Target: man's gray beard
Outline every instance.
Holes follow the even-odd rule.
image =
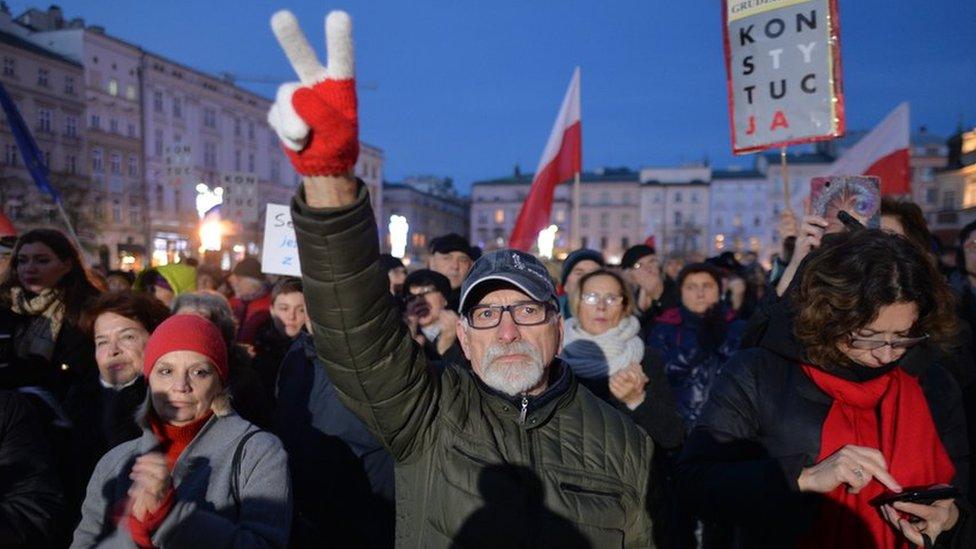
[[[509,344],[494,343],[486,351],[482,363],[483,365],[481,379],[490,387],[503,393],[513,396],[526,392],[539,384],[545,372],[545,366],[542,362],[541,352],[532,344],[522,341],[516,341]],[[529,358],[518,362],[494,363],[500,356],[519,354],[525,355]]]

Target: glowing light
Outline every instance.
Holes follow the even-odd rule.
[[[397,215],[391,215],[388,227],[390,236],[391,248],[391,255],[398,258],[404,258],[409,227],[406,217]]]
[[[200,219],[203,219],[206,213],[214,207],[222,203],[223,189],[219,186],[211,189],[204,183],[198,183],[195,188],[197,195],[195,201],[196,210]]]
[[[540,231],[538,236],[537,243],[540,255],[545,258],[551,259],[553,254],[553,249],[556,233],[558,230],[558,225],[553,224]]]
[[[152,256],[152,261],[153,265],[158,266],[166,265],[168,262],[168,255],[166,250],[160,250],[158,249],[153,251]]]
[[[207,221],[201,224],[199,231],[201,245],[201,249],[205,251],[219,251],[222,246],[222,237],[223,231],[220,220]]]

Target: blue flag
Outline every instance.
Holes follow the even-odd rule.
[[[21,116],[16,106],[2,84],[0,82],[0,104],[6,116],[9,125],[26,166],[39,190],[49,195],[56,203],[60,201],[60,195],[52,186],[49,179],[49,170],[44,161],[43,156],[36,144],[28,127]]]

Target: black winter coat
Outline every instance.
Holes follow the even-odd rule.
[[[741,547],[792,547],[817,517],[820,496],[798,492],[797,480],[803,468],[813,466],[819,453],[822,427],[833,401],[802,372],[803,353],[792,335],[792,322],[781,316],[768,324],[757,348],[740,351],[729,360],[713,387],[699,422],[689,435],[678,463],[677,482],[679,496],[704,519],[733,523],[738,526],[737,541]],[[968,485],[969,448],[959,387],[949,373],[937,364],[914,358],[925,350],[916,347],[901,360],[897,366],[918,379],[929,406],[937,432],[958,472],[954,484],[965,490]],[[959,500],[960,520],[955,529],[938,538],[939,544],[954,547],[973,547],[976,521],[967,503]]]
[[[283,361],[278,379],[278,402],[274,428],[288,453],[293,482],[296,515],[298,519],[292,537],[292,546],[362,547],[376,548],[393,546],[395,518],[394,465],[392,457],[368,430],[366,426],[339,401],[337,390],[317,356],[311,335],[303,332],[298,337]]]
[[[12,392],[0,391],[0,547],[44,547],[53,542],[52,536],[57,533],[57,520],[63,505],[61,492],[52,463],[51,455],[41,427],[36,420],[32,406],[26,398]]]

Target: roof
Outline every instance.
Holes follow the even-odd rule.
[[[787,164],[817,164],[824,163],[828,164],[834,161],[833,157],[827,154],[820,152],[803,152],[799,153],[787,153]],[[780,153],[774,152],[772,153],[764,153],[763,156],[770,164],[780,163]]]
[[[639,173],[625,168],[617,168],[613,169],[604,169],[602,173],[592,172],[584,172],[580,174],[580,178],[581,184],[615,182],[633,182],[635,183],[639,181]],[[534,174],[529,173],[509,177],[478,181],[474,182],[471,186],[492,185],[528,185],[532,183]]]
[[[39,46],[16,35],[4,31],[0,31],[0,43],[7,44],[16,48],[28,51],[78,68],[83,70],[83,65],[76,61]]]
[[[748,170],[712,170],[712,176],[713,180],[720,179],[765,179],[765,176],[761,172],[750,169]]]

